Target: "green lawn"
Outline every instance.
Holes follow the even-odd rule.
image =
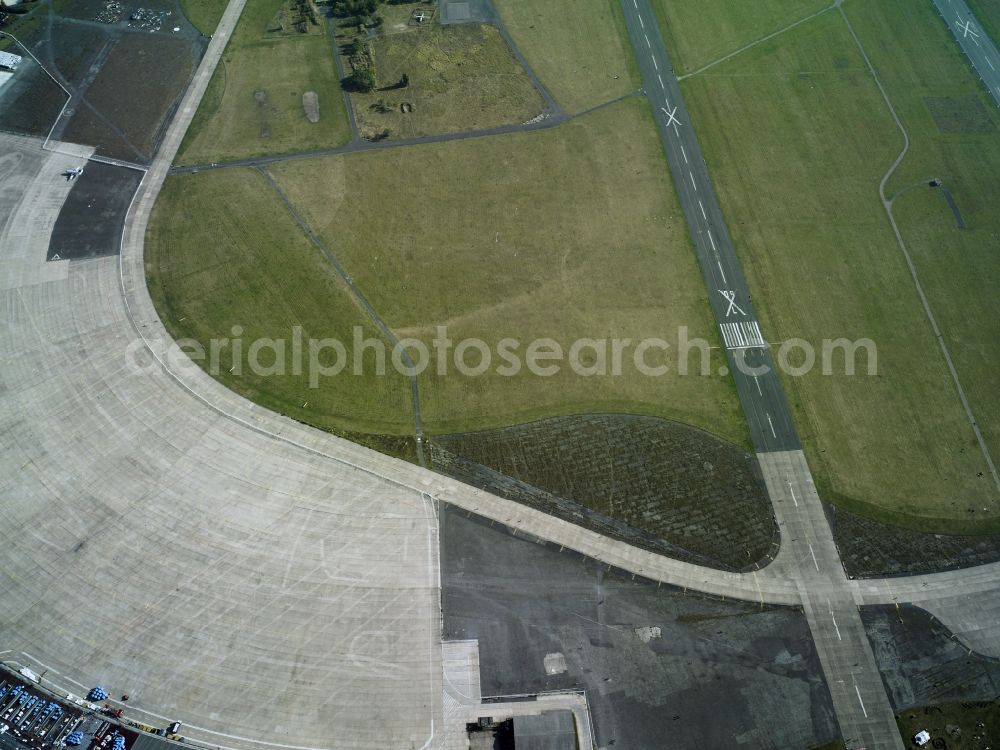
[[[181,4],[183,12],[190,22],[203,34],[207,36],[211,35],[217,26],[228,4],[228,0],[182,0]]]
[[[373,42],[380,88],[395,85],[405,73],[408,77],[408,87],[351,95],[360,133],[369,137],[389,129],[390,137],[408,137],[471,130],[525,122],[544,110],[544,101],[493,26],[472,24],[441,27],[437,26],[386,35]],[[411,105],[412,111],[405,113],[400,110],[404,103]]]
[[[231,346],[223,349],[216,377],[226,386],[274,410],[393,453],[409,455],[407,443],[392,436],[413,435],[413,420],[407,380],[390,372],[386,377],[354,377],[349,365],[339,376],[319,379],[320,388],[310,388],[307,366],[299,376],[292,372],[292,326],[302,326],[302,341],[332,337],[344,342],[348,358],[353,362],[353,326],[361,326],[366,337],[380,337],[327,262],[298,226],[262,176],[253,170],[228,170],[169,177],[161,193],[146,236],[146,268],[150,291],[162,320],[176,339],[193,338],[208,350],[212,337],[231,337],[233,325],[243,327],[242,375],[228,372],[235,362]],[[247,359],[250,342],[262,337],[285,340],[285,376],[252,374]],[[273,363],[273,355],[266,351],[258,359],[264,366]],[[320,361],[332,367],[332,352],[326,352]],[[303,345],[304,358],[308,362],[308,347]]]
[[[742,47],[790,25],[833,4],[828,0],[652,0],[675,70],[679,75],[693,71]]]
[[[639,88],[639,77],[625,28],[623,15],[618,0],[495,0],[495,5],[512,37],[530,65],[562,108],[575,113],[619,97]]]
[[[285,0],[256,0],[246,6],[236,30],[211,81],[177,157],[178,163],[190,164],[340,146],[349,139],[349,129],[334,61],[332,43],[322,24],[309,33],[273,32],[276,17],[286,4]],[[303,109],[302,94],[314,90],[319,96],[320,122],[310,124]]]
[[[824,338],[871,338],[878,346],[878,376],[813,373],[784,381],[822,496],[857,511],[928,530],[985,531],[1000,526],[997,492],[988,478],[977,475],[986,468],[878,197],[877,184],[903,143],[839,13],[828,13],[684,83],[685,96],[770,340],[802,337],[818,345]],[[847,6],[862,28],[893,97],[920,96],[920,90],[905,92],[889,73],[922,59],[921,66],[948,65],[952,55],[943,45],[926,43],[937,33],[947,33],[928,2],[926,11],[909,3],[880,0]],[[955,336],[961,326],[995,319],[995,302],[984,303],[971,294],[976,288],[967,274],[981,262],[996,278],[996,252],[989,262],[980,251],[956,268],[941,259],[925,275],[945,277],[933,283],[939,316],[953,318]],[[901,180],[936,176],[954,157],[918,142]],[[996,391],[996,377],[961,366],[982,420],[996,420],[982,394]],[[965,163],[960,170],[981,183],[997,172],[985,158],[982,164]],[[923,126],[912,120],[916,104],[901,111],[915,135]],[[946,91],[964,93],[968,74],[960,74]],[[940,162],[912,163],[931,153],[945,154]],[[991,347],[984,359],[997,362],[999,352]],[[984,330],[980,346],[995,347]]]
[[[576,338],[659,337],[675,341],[680,324],[717,344],[702,283],[646,102],[628,100],[552,130],[286,163],[274,168],[277,179],[397,334],[430,342],[441,324],[454,342],[477,336],[493,348],[504,336],[519,340],[522,358],[529,341],[541,337],[557,339],[567,349]],[[523,371],[510,377],[497,373],[494,365],[481,377],[462,375],[449,365],[450,374],[438,378],[434,364],[420,376],[422,412],[428,431],[442,433],[481,429],[560,414],[618,410],[667,417],[703,428],[741,445],[747,442],[745,425],[729,378],[669,375],[657,378],[638,374],[627,359],[622,375],[583,377],[565,368],[550,378]],[[712,371],[725,361],[716,348]]]

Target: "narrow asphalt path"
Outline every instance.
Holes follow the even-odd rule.
[[[827,519],[799,441],[767,343],[757,321],[749,291],[737,257],[649,0],[620,0],[644,85],[653,108],[672,177],[684,212],[729,363],[748,422],[758,459],[782,534],[781,561],[798,592],[825,675],[847,748],[899,750],[903,747],[889,702]]]
[[[400,345],[398,338],[344,268],[301,215],[270,172],[259,166],[258,171],[262,174],[288,211],[314,244],[318,248],[382,335],[391,344],[393,352],[398,351],[401,359],[408,371],[407,377],[410,385],[417,457],[422,468],[427,466],[424,450],[424,441],[418,384],[415,365],[408,351]]]

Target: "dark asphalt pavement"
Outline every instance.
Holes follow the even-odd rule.
[[[712,309],[726,349],[729,370],[733,375],[748,422],[753,444],[757,452],[796,450],[800,444],[772,357],[760,328],[741,266],[734,249],[698,143],[649,0],[622,0],[622,6],[645,90],[653,109],[671,172],[709,294]]]

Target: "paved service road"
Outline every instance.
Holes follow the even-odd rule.
[[[1000,108],[1000,51],[978,23],[964,0],[933,0],[935,5],[952,32],[996,104]]]
[[[752,441],[757,451],[792,450],[799,447],[799,440],[768,348],[756,316],[745,279],[731,241],[675,76],[648,0],[622,0],[627,26],[634,45],[645,91],[652,105],[682,208],[685,214],[714,313],[726,351],[729,370],[733,373],[740,399],[748,419]]]
[[[823,508],[799,442],[767,344],[760,329],[741,268],[728,232],[649,0],[621,0],[646,92],[653,108],[676,189],[686,218],[757,453],[782,534],[781,564],[796,583],[824,671],[847,747],[902,749],[901,738]]]

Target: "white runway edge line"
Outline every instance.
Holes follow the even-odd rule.
[[[759,328],[758,321],[745,321],[729,322],[720,324],[720,329],[727,349],[766,348],[766,343]]]

